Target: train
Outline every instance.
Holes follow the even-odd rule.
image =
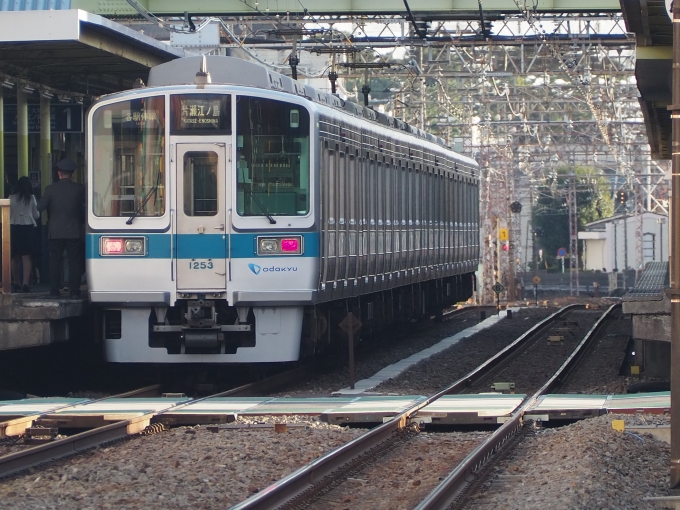
[[[151,68],[146,85],[99,98],[88,110],[86,134],[87,187],[86,266],[88,290],[107,361],[117,363],[277,363],[298,361],[344,341],[348,325],[368,335],[437,314],[449,306],[473,296],[479,259],[479,169],[476,161],[450,150],[443,140],[396,118],[309,86],[259,64],[229,56],[197,56],[177,59]]]

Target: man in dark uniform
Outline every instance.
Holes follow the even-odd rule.
[[[70,297],[75,298],[80,297],[80,283],[82,271],[82,261],[83,257],[81,241],[83,231],[85,204],[85,189],[83,185],[71,181],[71,177],[76,168],[76,163],[66,157],[57,163],[59,181],[47,186],[37,206],[39,211],[47,210],[49,219],[48,228],[49,250],[50,295],[58,298],[60,285],[60,270],[64,250],[66,250],[68,260]]]

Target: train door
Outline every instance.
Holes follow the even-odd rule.
[[[199,291],[204,290],[222,290],[226,289],[227,269],[227,247],[226,230],[227,212],[226,145],[222,143],[188,143],[176,145],[177,179],[177,223],[175,252],[177,273],[177,289]]]

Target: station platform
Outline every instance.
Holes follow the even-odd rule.
[[[0,294],[0,350],[12,349],[41,346],[70,339],[74,323],[83,319],[89,311],[89,302],[85,297],[76,299],[70,298],[68,294],[63,294],[59,297],[50,297],[48,290],[26,293]]]
[[[623,298],[622,309],[624,314],[631,314],[632,318],[633,339],[635,343],[633,365],[639,372],[651,377],[670,379],[670,332],[671,324],[670,309],[671,305],[669,297],[664,290],[669,287],[669,262],[648,262],[635,287],[628,292]]]
[[[410,407],[424,400],[425,396],[356,396],[319,398],[218,397],[192,402],[188,397],[156,398],[121,398],[89,402],[84,399],[62,398],[0,401],[0,430],[3,422],[22,417],[40,414],[42,420],[51,420],[57,426],[79,428],[87,428],[152,413],[163,412],[154,420],[169,425],[230,423],[238,416],[274,416],[299,415],[318,416],[328,423],[350,425],[378,423],[388,421]],[[670,392],[624,395],[548,395],[541,398],[525,414],[526,418],[544,422],[582,419],[610,413],[625,414],[646,413],[667,415],[670,411]],[[415,419],[424,424],[459,425],[501,424],[506,421],[525,399],[525,394],[447,395],[418,411]]]

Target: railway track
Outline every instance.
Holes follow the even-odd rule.
[[[547,394],[560,385],[569,374],[578,364],[608,319],[619,305],[612,305],[592,327],[564,362],[540,388],[532,395],[526,398],[523,404],[513,413],[512,417],[479,446],[460,464],[451,472],[449,476],[416,507],[417,510],[425,510],[447,508],[455,504],[461,504],[468,495],[465,491],[472,481],[479,478],[476,474],[491,460],[495,460],[494,456],[524,427],[523,418],[526,411],[543,395]]]
[[[234,507],[239,510],[282,508],[306,508],[313,502],[360,471],[364,466],[379,462],[378,458],[396,448],[408,438],[416,435],[409,432],[418,411],[445,395],[460,392],[475,382],[484,380],[493,371],[506,364],[520,353],[530,341],[543,334],[566,314],[581,307],[577,305],[571,305],[558,311],[532,328],[505,349],[476,369],[440,392],[414,405],[393,419],[306,465]],[[527,398],[505,423],[478,446],[419,504],[418,509],[446,508],[457,500],[481,467],[506,445],[522,427],[524,413],[541,396],[551,391],[566,375],[579,360],[615,308],[614,306],[605,312],[559,367],[535,394]]]
[[[261,380],[231,389],[212,396],[233,397],[264,396],[279,391],[291,385],[308,380],[319,372],[319,368],[308,365],[301,365],[301,366],[267,377]],[[431,326],[435,321],[440,322],[453,320],[463,317],[470,317],[495,310],[495,307],[485,306],[467,306],[458,309],[445,311],[441,316],[436,316],[415,325],[406,331],[402,331],[396,334],[403,336],[410,335]],[[358,358],[363,355],[385,347],[383,342],[376,342],[356,354]],[[347,360],[342,357],[334,356],[333,361],[336,366],[345,367]],[[324,372],[329,367],[324,367]],[[393,342],[395,337],[391,337]]]
[[[63,416],[68,411],[98,404],[101,408],[118,399],[151,397],[161,395],[161,385],[153,385],[127,392],[98,399],[85,399],[72,403],[52,407],[46,412],[17,417],[0,423],[0,441],[14,440],[18,445],[18,439],[45,431],[45,436],[53,436],[43,444],[25,449],[0,456],[0,478],[20,471],[107,443],[149,430],[153,431],[165,425],[200,424],[214,424],[214,421],[204,415],[187,413],[179,416],[175,413],[172,418],[165,417],[169,411],[176,411],[209,399],[223,397],[245,397],[266,394],[308,378],[314,370],[308,366],[302,366],[261,380],[201,398],[169,401],[166,405],[143,414],[124,419],[115,415],[106,416],[93,410],[90,414]],[[443,313],[440,320],[451,320],[489,307],[467,307]],[[57,431],[64,430],[86,430],[56,439]],[[183,395],[169,394],[180,399]],[[227,418],[221,417],[220,422]]]
[[[37,446],[32,447],[19,452],[11,453],[0,457],[0,477],[91,448],[100,444],[124,438],[131,434],[140,432],[150,424],[150,416],[140,416],[131,419],[105,425]],[[76,403],[53,407],[49,412],[19,417],[0,423],[0,439],[22,436],[32,430],[38,434],[38,428],[44,428],[46,437],[54,428],[45,426],[41,422],[58,411],[62,412],[81,406],[90,404],[101,403],[114,399],[137,398],[160,394],[160,385],[153,385],[99,399],[84,400]],[[34,425],[41,425],[33,430]]]
[[[82,451],[98,445],[125,438],[136,433],[161,430],[164,424],[175,425],[203,423],[208,424],[215,424],[214,418],[188,411],[183,414],[176,412],[211,398],[259,395],[295,381],[305,376],[303,369],[280,374],[264,380],[203,398],[169,402],[167,406],[161,406],[148,413],[126,419],[122,419],[39,446],[20,452],[0,457],[0,476],[18,472],[30,467]],[[14,429],[9,428],[7,422],[0,424],[0,430],[6,431],[5,436],[15,436],[32,425],[46,423],[54,417],[47,414],[21,418],[12,424]],[[156,394],[160,392],[158,385],[122,395],[113,396],[91,402],[104,402],[108,399],[123,398],[128,396]],[[411,434],[415,435],[414,430],[406,427],[416,410],[407,416],[403,416],[393,422],[404,424],[398,429],[411,431],[401,435],[402,438]],[[355,456],[350,446],[354,441],[332,456],[340,459]],[[552,315],[551,319],[555,320],[574,307],[569,307]],[[545,321],[531,330],[538,334],[546,327]],[[414,407],[421,408],[436,399],[432,398]],[[390,439],[391,432],[385,431],[382,439]],[[223,415],[218,423],[224,423],[229,420]],[[68,426],[68,422],[62,422],[63,426]],[[365,441],[358,437],[357,442]],[[387,447],[386,452],[393,448]],[[368,449],[374,448],[369,445]]]

